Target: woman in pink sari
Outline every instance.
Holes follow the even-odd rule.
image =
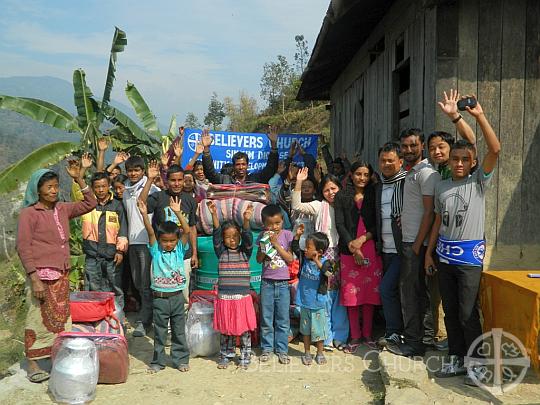
[[[335,200],[335,217],[339,238],[339,248],[341,264],[341,304],[347,308],[350,327],[350,343],[344,352],[354,353],[363,341],[370,347],[376,347],[372,337],[372,324],[374,307],[381,304],[379,292],[379,286],[382,276],[382,259],[376,254],[375,243],[376,230],[375,217],[375,196],[372,184],[373,169],[369,163],[356,161],[351,168],[351,181],[344,190],[337,194]]]

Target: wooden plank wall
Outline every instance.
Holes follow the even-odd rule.
[[[501,141],[502,151],[486,199],[486,236],[488,243],[487,266],[513,268],[521,267],[540,268],[540,172],[537,161],[540,154],[540,0],[461,0],[425,7],[426,2],[419,0],[399,0],[376,28],[334,86],[331,93],[333,108],[332,132],[335,152],[345,150],[351,160],[357,152],[376,167],[378,149],[385,141],[397,138],[394,93],[395,41],[402,34],[405,39],[405,58],[410,57],[411,79],[408,103],[410,111],[407,124],[422,128],[426,134],[436,129],[455,133],[455,128],[436,106],[444,90],[457,87],[461,94],[476,94]],[[485,153],[485,144],[473,118],[464,113],[465,118],[477,132],[480,163]],[[385,50],[372,62],[368,50],[383,37],[385,38]]]

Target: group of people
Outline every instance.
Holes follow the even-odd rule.
[[[474,132],[458,111],[459,94],[452,89],[439,104],[463,139],[456,141],[453,135],[436,130],[427,139],[428,158],[423,158],[425,139],[421,129],[407,129],[399,134],[399,141],[385,143],[378,152],[378,174],[369,163],[357,158],[352,164],[344,157],[333,160],[327,147],[321,148],[328,172],[298,144],[292,143],[287,160],[279,162],[276,129],[269,130],[270,151],[266,167],[260,172],[248,173],[249,157],[242,151],[232,156],[232,166],[217,172],[210,153],[213,140],[207,129],[203,132],[194,154],[185,169],[181,167],[182,142],[175,142],[172,155],[164,155],[160,164],[119,152],[110,166],[105,168],[106,139],[99,140],[96,170],[87,186],[83,172],[94,164],[89,154],[69,162],[68,173],[74,180],[78,202],[58,202],[58,175],[48,170],[37,171],[30,180],[20,216],[17,249],[28,276],[30,305],[25,336],[29,380],[39,383],[49,376],[35,360],[49,356],[56,333],[69,328],[69,219],[82,215],[83,246],[86,256],[85,289],[115,292],[117,307],[124,303],[121,267],[128,261],[133,288],[140,295],[140,309],[132,336],[141,337],[154,329],[154,355],[148,371],[157,372],[165,367],[165,347],[170,330],[172,366],[183,372],[189,371],[189,354],[185,334],[185,306],[189,299],[190,273],[198,267],[197,238],[197,204],[205,204],[212,217],[214,250],[218,258],[217,298],[215,302],[214,328],[222,334],[218,368],[227,368],[236,356],[237,341],[241,345],[238,365],[245,369],[251,362],[251,332],[259,327],[250,286],[250,258],[255,248],[257,261],[263,265],[260,295],[260,362],[267,362],[274,353],[281,364],[289,364],[290,304],[298,306],[304,349],[301,359],[303,365],[326,364],[325,350],[336,349],[352,354],[363,344],[405,356],[423,356],[427,346],[443,347],[437,339],[439,305],[442,297],[448,341],[448,357],[437,377],[466,374],[463,358],[481,331],[477,301],[484,250],[484,195],[501,147],[479,103],[466,109],[481,129],[488,151],[479,165]],[[251,204],[244,210],[241,223],[220,220],[215,202],[203,199],[209,184],[244,184],[253,182],[271,185],[271,201],[261,211],[264,228],[255,241],[250,225],[255,210]],[[373,332],[374,311],[381,304],[386,324],[384,336],[376,341]],[[483,378],[481,368],[470,369],[466,381]],[[304,164],[292,163],[298,153]],[[313,358],[310,347],[314,344],[317,352]],[[123,162],[126,175],[118,168]]]

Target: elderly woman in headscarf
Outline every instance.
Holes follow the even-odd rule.
[[[58,202],[59,184],[58,175],[51,170],[41,169],[33,173],[27,186],[23,207],[19,217],[16,248],[27,275],[27,301],[29,305],[25,330],[25,351],[28,362],[27,376],[30,381],[38,383],[49,379],[49,374],[41,368],[37,360],[50,357],[53,343],[58,333],[71,328],[71,322],[69,308],[69,289],[70,251],[69,239],[70,233],[69,220],[89,212],[96,207],[97,203],[92,191],[81,176],[79,160],[69,160],[67,172],[81,188],[84,198],[82,202]]]

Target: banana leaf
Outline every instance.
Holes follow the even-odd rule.
[[[113,85],[115,78],[117,55],[117,53],[123,52],[125,47],[127,44],[127,40],[126,33],[115,26],[115,32],[114,34],[111,48],[109,64],[103,96],[101,102],[101,109],[104,110],[108,106]],[[98,125],[102,123],[104,116],[101,112],[99,115]]]
[[[85,80],[85,72],[81,69],[76,69],[73,74],[74,100],[78,115],[77,118],[80,128],[86,129],[90,122],[96,122],[96,117],[99,111],[99,107],[96,101],[92,98],[93,95]]]
[[[20,185],[28,180],[33,172],[40,168],[43,168],[58,162],[68,155],[80,148],[80,144],[69,142],[56,142],[44,146],[36,150],[4,171],[0,173],[0,194],[7,193],[16,190]]]
[[[146,132],[150,134],[159,139],[161,137],[156,120],[156,118],[139,92],[136,88],[132,83],[128,82],[125,91],[127,97],[134,109]]]
[[[61,108],[42,100],[30,98],[15,97],[4,95],[0,95],[0,108],[16,112],[26,116],[34,120],[58,129],[70,132],[81,132],[76,120],[71,114]]]
[[[167,135],[171,140],[174,140],[176,136],[177,126],[177,124],[176,115],[173,115],[171,119],[170,125],[169,128]]]
[[[108,106],[105,112],[106,118],[110,121],[115,125],[119,127],[123,130],[131,135],[133,141],[137,141],[149,144],[157,143],[159,142],[152,138],[131,119],[127,115],[113,107]]]

